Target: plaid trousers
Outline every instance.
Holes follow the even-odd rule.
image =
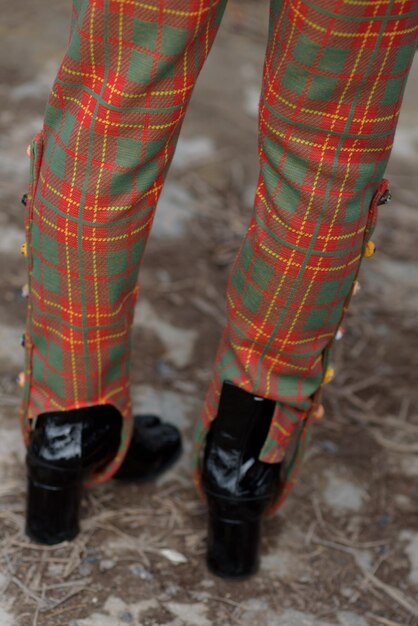
[[[294,432],[299,432],[298,452],[291,460],[282,501],[291,487],[313,422],[320,415],[318,395],[327,377],[328,352],[349,303],[361,259],[373,250],[370,241],[376,218],[376,210],[387,184],[382,179],[391,149],[404,87],[418,40],[418,0],[271,0],[270,22],[259,114],[259,178],[251,221],[232,268],[227,287],[227,319],[195,438],[196,462],[208,428],[216,413],[222,383],[226,378],[249,392],[277,401],[272,425],[260,458],[269,463],[283,460]],[[43,128],[31,144],[31,173],[25,223],[29,276],[22,428],[26,442],[38,413],[111,402],[125,418],[118,456],[90,482],[102,482],[117,470],[129,445],[132,417],[129,387],[130,333],[140,265],[156,207],[194,84],[212,46],[227,0],[75,0],[69,44],[49,97]]]

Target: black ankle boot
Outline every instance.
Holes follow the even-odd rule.
[[[161,421],[156,415],[142,415],[134,417],[134,426],[132,438],[129,449],[121,466],[114,476],[116,480],[139,483],[156,478],[174,464],[180,455],[182,450],[181,435],[175,426]]]
[[[27,451],[28,489],[26,527],[26,532],[31,539],[42,544],[54,544],[73,539],[79,533],[79,514],[83,481],[87,474],[101,469],[115,456],[119,447],[122,421],[120,413],[112,405],[101,405],[67,411],[45,413],[38,416],[30,444]]]
[[[260,527],[261,517],[280,488],[281,464],[269,464],[257,460],[269,430],[275,406],[275,401],[255,396],[241,389],[226,380],[222,389],[217,416],[211,425],[206,442],[202,472],[202,484],[207,497],[209,512],[208,546],[207,559],[208,567],[214,574],[226,578],[241,579],[257,572],[259,561]]]

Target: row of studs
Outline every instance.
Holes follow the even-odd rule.
[[[374,242],[370,240],[366,244],[363,257],[368,258],[373,257],[376,252],[376,246]],[[335,377],[335,368],[331,365],[328,366],[324,376],[323,383],[328,385]],[[384,205],[390,202],[392,197],[390,190],[386,190],[380,199],[378,205]],[[25,377],[24,371],[18,375],[18,383],[20,387],[24,387]],[[337,341],[342,339],[344,335],[344,328],[340,327],[337,332],[335,337]],[[360,289],[360,283],[356,279],[353,286],[353,295],[356,295]],[[21,245],[21,254],[27,258],[27,246],[26,242]],[[21,293],[24,298],[28,298],[28,285],[24,285]],[[24,206],[26,206],[27,200],[27,194],[24,194],[21,201]],[[21,345],[25,346],[25,334],[22,335]],[[322,411],[318,411],[323,413],[323,408],[321,406]]]
[[[366,244],[364,251],[364,258],[370,258],[376,254],[376,244],[370,239]],[[326,370],[323,380],[323,384],[328,384],[332,382],[336,375],[335,368],[331,365],[329,365]],[[392,198],[391,192],[388,188],[380,198],[377,204],[379,206],[384,205],[390,202]],[[324,414],[324,408],[322,404],[316,407],[315,415],[316,419],[322,418]],[[353,296],[357,295],[361,288],[359,281],[355,280],[353,285],[352,294]],[[338,328],[335,338],[338,341],[342,339],[344,335],[344,329],[342,326]]]

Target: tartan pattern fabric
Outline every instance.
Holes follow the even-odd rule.
[[[94,481],[103,481],[114,473],[121,462],[130,440],[132,417],[129,389],[130,331],[137,290],[138,271],[157,203],[196,78],[209,51],[220,21],[225,3],[219,0],[165,0],[161,2],[137,2],[129,0],[75,0],[70,41],[48,101],[43,130],[32,144],[32,173],[28,199],[26,225],[29,262],[29,307],[25,342],[27,352],[22,420],[25,439],[29,439],[34,418],[41,412],[68,409],[95,404],[112,403],[124,417],[122,443],[117,457]]]
[[[251,392],[278,401],[271,428],[260,458],[267,462],[286,461],[287,480],[276,506],[285,499],[293,483],[318,410],[318,402],[332,343],[348,305],[364,250],[373,230],[376,218],[377,192],[390,154],[404,88],[416,45],[418,29],[418,6],[415,2],[306,0],[272,1],[269,36],[265,62],[259,117],[259,142],[260,174],[256,192],[254,213],[231,272],[227,289],[227,324],[221,339],[201,421],[196,432],[196,464],[210,422],[216,415],[222,381],[227,379]],[[288,462],[285,457],[293,433],[299,438],[298,453]],[[199,474],[196,470],[195,479],[199,487]]]
[[[375,210],[382,178],[391,148],[403,91],[417,41],[418,9],[414,0],[271,0],[271,14],[259,119],[260,174],[253,216],[230,275],[227,292],[228,321],[220,342],[213,373],[195,439],[196,463],[211,420],[215,417],[222,381],[227,379],[253,393],[276,400],[277,409],[261,458],[269,463],[281,460],[298,425],[302,425],[301,450],[306,446],[315,415],[329,349],[349,301],[353,283],[376,218]],[[94,481],[106,480],[118,468],[129,442],[131,419],[129,388],[130,329],[137,290],[137,275],[157,203],[195,81],[211,47],[227,0],[222,0],[75,0],[71,38],[48,102],[43,130],[33,143],[32,170],[26,220],[30,284],[26,338],[27,360],[22,423],[27,440],[33,419],[41,412],[100,403],[112,403],[125,417],[122,444],[117,457]]]

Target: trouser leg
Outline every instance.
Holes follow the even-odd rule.
[[[405,84],[417,43],[418,13],[416,3],[408,1],[361,2],[317,0],[272,0],[269,39],[265,61],[259,120],[260,173],[252,219],[233,266],[227,288],[227,323],[221,339],[201,418],[196,431],[196,481],[199,485],[198,457],[210,423],[216,415],[222,381],[229,380],[247,391],[277,401],[269,435],[259,458],[267,462],[282,461],[296,427],[301,428],[300,449],[304,447],[317,410],[318,393],[324,381],[329,349],[348,304],[359,267],[375,223],[377,205],[385,187],[382,177],[389,157]],[[294,474],[286,480],[285,495],[293,482]],[[300,456],[296,455],[292,469],[299,463]]]
[[[28,316],[26,334],[26,364],[22,421],[24,433],[27,441],[33,419],[40,413],[106,403],[114,405],[125,419],[121,447],[115,460],[97,479],[103,480],[116,470],[128,445],[131,428],[131,411],[129,387],[130,330],[137,291],[137,275],[157,203],[174,150],[187,105],[198,74],[209,51],[221,19],[226,0],[163,0],[157,3],[133,3],[120,0],[75,0],[70,42],[48,100],[43,128],[32,144],[31,173],[26,219],[29,284]]]

